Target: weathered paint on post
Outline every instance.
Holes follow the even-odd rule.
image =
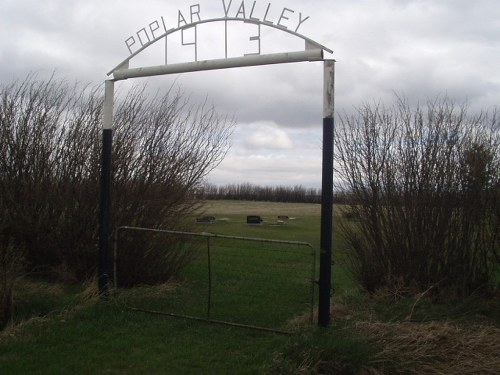
[[[335,70],[335,60],[324,60],[324,89],[323,118],[334,118],[334,108],[335,104],[334,97]]]
[[[103,129],[112,129],[113,113],[114,91],[114,81],[106,80],[105,83],[105,95],[103,109]]]

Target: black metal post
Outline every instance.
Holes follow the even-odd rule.
[[[332,273],[333,216],[333,169],[334,147],[334,60],[326,60],[324,64],[324,107],[323,130],[322,167],[322,187],[321,210],[320,259],[319,290],[318,322],[319,326],[326,327],[331,323],[330,308],[332,288],[332,283],[331,279]]]
[[[325,118],[323,121],[323,155],[322,178],[321,220],[320,257],[319,292],[319,301],[318,324],[324,327],[328,326],[330,322],[330,302],[332,286],[331,279],[333,224],[333,133],[334,125],[333,118]]]
[[[106,297],[108,293],[109,267],[110,241],[110,221],[111,199],[111,165],[112,143],[112,129],[103,129],[102,136],[102,151],[100,205],[99,230],[99,252],[98,275],[98,280],[99,292],[101,296]]]

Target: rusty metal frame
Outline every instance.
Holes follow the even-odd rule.
[[[290,332],[271,328],[211,319],[211,312],[212,284],[211,255],[210,240],[215,238],[265,243],[279,244],[295,246],[302,246],[308,248],[312,257],[311,266],[311,273],[310,284],[311,286],[310,297],[311,295],[309,312],[311,324],[314,320],[314,314],[316,275],[317,252],[312,244],[306,242],[270,239],[250,237],[220,235],[206,232],[199,233],[148,228],[128,226],[121,226],[116,229],[114,236],[113,257],[113,282],[115,289],[117,286],[117,278],[118,272],[117,268],[118,252],[118,240],[120,231],[125,230],[129,230],[156,233],[161,233],[191,237],[199,237],[207,239],[207,255],[208,285],[207,308],[207,317],[205,318],[167,312],[162,312],[132,307],[128,307],[130,310],[180,318],[208,322],[208,323],[221,324],[236,327],[258,330],[277,333],[287,334]]]

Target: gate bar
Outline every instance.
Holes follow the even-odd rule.
[[[122,80],[130,78],[155,76],[157,75],[176,74],[190,72],[222,69],[240,67],[268,65],[276,64],[313,61],[323,61],[323,49],[309,49],[302,51],[261,55],[252,55],[241,57],[228,58],[211,60],[155,66],[135,68],[118,69],[112,72],[114,80]]]

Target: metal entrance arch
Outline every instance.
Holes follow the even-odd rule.
[[[252,18],[233,18],[225,17],[186,24],[167,31],[161,35],[145,43],[136,51],[132,52],[129,45],[130,56],[107,74],[114,77],[105,81],[105,96],[103,112],[101,182],[99,224],[99,258],[98,275],[99,291],[102,296],[106,297],[108,293],[110,241],[111,234],[110,225],[111,201],[111,167],[114,89],[114,82],[125,79],[158,75],[177,74],[189,72],[297,62],[323,61],[324,67],[323,118],[322,181],[320,254],[318,325],[325,327],[330,324],[330,300],[332,291],[331,278],[333,227],[333,169],[334,115],[334,71],[335,59],[324,59],[324,52],[332,53],[331,50],[308,38],[279,26]],[[224,22],[226,46],[224,59],[198,61],[195,51],[195,61],[183,63],[167,64],[167,35],[193,28],[196,32],[198,25],[209,22]],[[249,40],[259,40],[259,52],[239,57],[227,58],[227,25],[228,21],[248,22],[259,26],[259,36]],[[298,51],[260,55],[260,30],[261,26],[271,27],[288,33],[305,40],[305,50]],[[128,68],[131,59],[150,46],[165,37],[165,64],[161,65],[135,68]]]

